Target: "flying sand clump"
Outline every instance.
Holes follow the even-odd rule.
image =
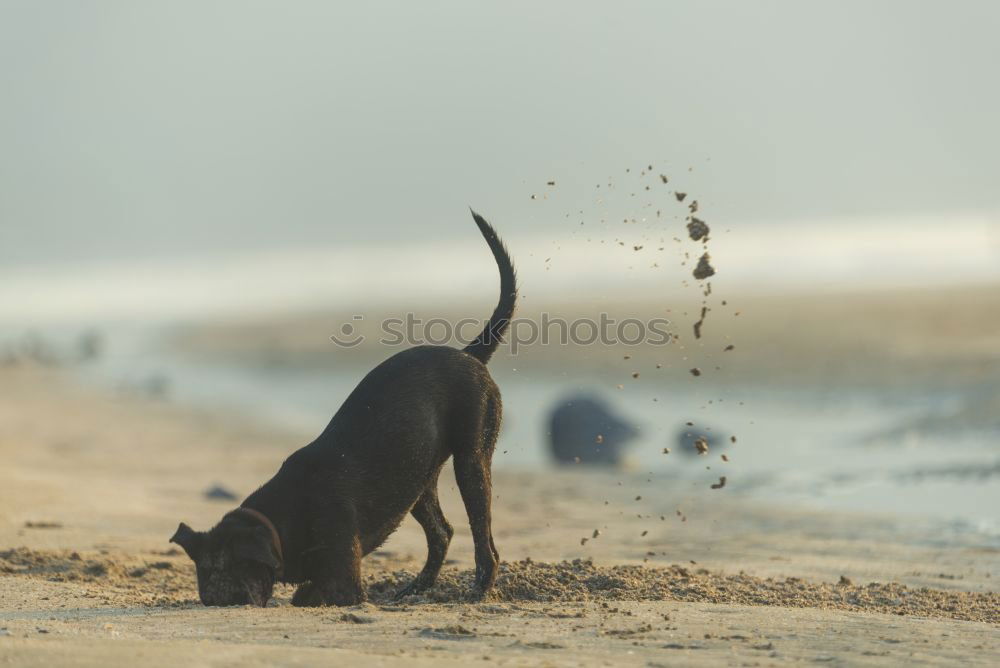
[[[710,230],[709,226],[702,220],[693,216],[692,216],[687,225],[690,238],[695,241],[699,241],[708,237]]]
[[[717,273],[708,250],[712,229],[699,213],[703,208],[698,199],[688,192],[677,187],[666,174],[654,170],[650,164],[637,170],[625,169],[626,174],[638,174],[639,178],[648,179],[637,184],[628,184],[623,192],[633,199],[645,192],[656,190],[684,208],[684,213],[673,217],[685,220],[687,239],[701,246],[697,251],[684,249],[685,235],[673,231],[673,240],[679,245],[678,250],[682,257],[681,266],[693,265],[690,269],[701,294],[701,305],[696,319],[692,324],[694,340],[701,340],[706,331],[708,315],[716,308],[708,303],[712,295],[712,282],[708,280]],[[660,228],[661,221],[668,215],[667,208],[657,209],[656,199],[644,201],[639,205],[655,215],[655,219],[643,217],[641,213],[631,212],[616,219],[631,227],[648,221],[657,225],[653,230],[665,236],[659,239],[659,244],[647,235],[639,239],[615,238],[614,243],[637,254],[635,258],[645,257],[654,250],[665,251],[665,237],[672,233]],[[609,191],[606,197],[603,193],[597,200],[597,205],[603,205],[606,199],[623,186],[609,176],[606,184],[597,184],[596,188]],[[703,369],[693,365],[687,371],[695,378],[703,376]],[[633,368],[628,371],[633,381],[638,381],[642,376],[640,370]],[[681,341],[681,335],[675,332],[671,334],[672,341]],[[734,350],[734,345],[725,345],[725,353]],[[620,383],[614,386],[619,390],[625,390],[626,386]],[[652,260],[651,268],[658,268],[660,263]],[[604,439],[598,435],[595,441],[599,446]],[[600,223],[610,222],[611,218],[601,218]],[[720,481],[714,488],[720,489],[725,483]],[[656,369],[664,368],[662,364],[656,363]],[[681,281],[686,286],[693,285],[688,281]],[[708,450],[706,441],[702,454]],[[555,184],[550,181],[546,184],[551,187]],[[625,354],[624,359],[628,360],[632,357]],[[657,179],[662,189],[656,187]],[[576,214],[566,213],[567,218]],[[727,306],[724,299],[720,306]],[[670,449],[664,449],[665,455]]]
[[[698,263],[693,273],[694,277],[699,280],[703,280],[712,276],[716,273],[715,269],[710,265],[710,256],[708,252],[705,252],[700,258]]]

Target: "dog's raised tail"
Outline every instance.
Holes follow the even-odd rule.
[[[494,229],[486,220],[474,211],[472,212],[473,217],[492,252],[499,268],[501,285],[499,302],[484,329],[475,340],[465,347],[464,351],[486,364],[501,342],[503,335],[508,328],[515,309],[517,297],[516,274],[507,250]]]

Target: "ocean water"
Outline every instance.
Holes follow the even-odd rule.
[[[551,410],[568,397],[584,392],[604,398],[615,413],[638,429],[639,437],[627,447],[626,469],[647,473],[699,503],[710,502],[714,494],[731,494],[784,506],[894,515],[939,521],[941,541],[958,534],[989,545],[1000,546],[1000,435],[996,431],[907,429],[907,425],[932,423],[936,415],[944,419],[961,406],[963,396],[917,388],[891,394],[841,387],[696,384],[676,388],[639,384],[622,391],[570,377],[540,377],[499,369],[495,375],[504,397],[505,420],[493,463],[496,470],[537,470],[556,465],[549,453],[548,421]],[[200,409],[244,413],[302,434],[302,440],[281,445],[290,453],[318,434],[360,379],[364,372],[235,365],[188,359],[163,347],[157,328],[124,328],[108,334],[106,353],[99,361],[79,368],[85,381],[126,393],[150,394]],[[683,453],[676,440],[688,421],[709,430],[710,452],[702,457]],[[723,491],[709,488],[722,475],[728,479]]]

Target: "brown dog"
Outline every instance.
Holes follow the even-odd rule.
[[[182,522],[171,541],[181,545],[196,564],[200,600],[206,605],[267,605],[276,581],[300,584],[291,603],[304,606],[357,604],[365,599],[360,572],[361,558],[382,544],[410,512],[427,534],[428,558],[422,571],[398,596],[418,593],[433,585],[443,563],[453,532],[439,505],[437,491],[438,474],[449,457],[454,457],[455,476],[467,511],[475,546],[476,575],[474,595],[482,598],[495,583],[499,557],[491,534],[491,460],[501,421],[501,396],[486,367],[508,326],[515,307],[517,293],[514,269],[505,247],[489,223],[473,212],[473,216],[501,271],[500,301],[482,333],[463,350],[442,346],[420,346],[396,354],[372,370],[353,391],[318,439],[289,456],[275,476],[207,532],[196,532]]]

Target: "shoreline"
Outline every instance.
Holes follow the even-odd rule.
[[[672,487],[718,481],[689,458],[660,455],[664,447],[678,451],[678,433],[688,421],[740,439],[740,444],[724,451],[732,461],[722,464],[713,443],[712,468],[729,479],[727,494],[744,493],[780,504],[838,511],[885,509],[917,519],[932,515],[947,524],[945,536],[964,529],[1000,537],[989,508],[1000,502],[1000,463],[989,447],[1000,430],[1000,391],[992,381],[1000,371],[1000,288],[970,286],[932,291],[894,290],[809,297],[731,298],[724,310],[710,312],[700,341],[683,338],[663,350],[607,347],[527,346],[518,356],[498,355],[489,368],[504,394],[505,422],[494,470],[551,469],[545,431],[552,409],[575,395],[595,395],[639,431],[630,451],[633,469],[681,477],[664,483]],[[106,356],[81,371],[99,392],[107,387],[237,416],[251,414],[309,438],[323,425],[366,372],[398,348],[366,344],[352,350],[335,348],[326,335],[340,323],[337,313],[309,313],[212,322],[143,333],[121,342],[108,332]],[[656,305],[645,299],[606,305],[609,313],[654,315]],[[570,318],[587,314],[590,301],[562,305],[559,312]],[[699,312],[691,305],[674,309],[681,325]],[[529,299],[523,315],[540,307]],[[704,372],[696,379],[688,371],[695,366]]]

